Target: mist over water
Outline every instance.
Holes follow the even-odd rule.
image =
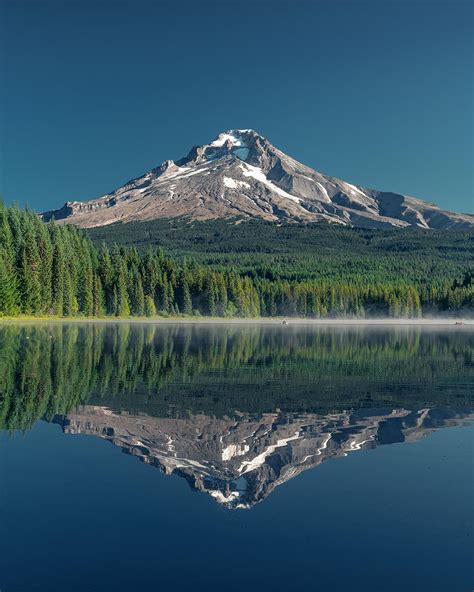
[[[52,418],[55,413],[66,413],[76,405],[91,402],[156,415],[179,415],[193,413],[220,415],[238,412],[307,411],[342,409],[371,404],[452,405],[455,400],[467,405],[471,400],[470,382],[473,375],[474,332],[469,327],[353,326],[338,327],[307,325],[182,324],[114,323],[82,324],[17,324],[0,327],[0,367],[3,380],[0,416],[4,429],[26,428],[42,417]]]

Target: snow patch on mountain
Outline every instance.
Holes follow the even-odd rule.
[[[240,492],[236,491],[231,491],[226,495],[219,490],[211,490],[207,493],[221,504],[226,505],[230,505],[236,499],[240,498]]]
[[[252,177],[263,184],[267,187],[273,192],[278,194],[297,203],[301,203],[301,199],[295,196],[288,193],[270,181],[266,176],[262,169],[258,167],[246,163],[241,165],[241,167],[244,176],[248,177]]]
[[[227,187],[231,189],[236,189],[240,187],[243,187],[250,188],[250,184],[244,181],[236,180],[232,178],[224,176],[223,181],[224,185]]]
[[[325,187],[320,183],[316,181],[317,186],[321,189],[321,191],[326,199],[326,201],[330,203],[331,201],[328,193]]]
[[[251,448],[247,445],[234,444],[230,444],[222,450],[222,460],[227,461],[239,456],[245,455]]]
[[[359,194],[366,198],[366,199],[370,200],[370,197],[355,186],[351,184],[346,182],[345,185],[346,185],[350,188],[349,191],[354,195]]]
[[[274,453],[277,449],[287,445],[289,442],[300,438],[300,434],[299,429],[295,434],[286,438],[280,439],[275,444],[271,445],[265,450],[260,454],[249,461],[244,461],[241,465],[238,470],[240,475],[247,473],[256,469],[265,463],[268,456]]]
[[[369,438],[361,440],[361,441],[354,440],[349,443],[349,447],[345,449],[348,452],[359,450],[361,450],[364,445],[369,442],[374,440],[375,436],[373,433]]]
[[[232,146],[236,146],[241,147],[246,146],[245,142],[241,138],[236,136],[230,132],[226,132],[228,133],[223,133],[218,136],[214,141],[210,143],[210,146],[217,147],[221,147],[228,141]]]

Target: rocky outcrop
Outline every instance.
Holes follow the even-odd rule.
[[[86,405],[65,416],[57,416],[54,421],[62,425],[64,432],[71,434],[89,434],[105,439],[146,463],[157,467],[167,474],[176,474],[186,479],[193,489],[204,491],[227,508],[248,508],[267,497],[276,487],[308,469],[316,467],[327,460],[344,456],[359,450],[374,448],[378,445],[413,441],[440,427],[458,424],[465,420],[474,418],[474,414],[445,409],[423,409],[412,411],[404,409],[361,409],[327,415],[270,413],[256,417],[244,414],[234,419],[197,415],[186,419],[162,418],[113,411],[105,407]]]
[[[296,161],[273,146],[268,140],[252,130],[231,130],[221,134],[209,144],[194,147],[186,157],[175,162],[168,160],[139,178],[130,181],[111,193],[93,200],[67,202],[62,208],[42,214],[43,219],[69,222],[85,227],[96,227],[121,222],[141,221],[174,217],[187,217],[200,220],[227,217],[260,217],[268,220],[319,221],[362,227],[468,228],[474,226],[474,216],[443,211],[431,203],[403,195],[360,187],[320,173]]]

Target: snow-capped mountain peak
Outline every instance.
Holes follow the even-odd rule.
[[[415,226],[426,228],[470,227],[474,225],[474,217],[442,211],[431,203],[399,194],[362,187],[322,174],[292,158],[276,148],[264,137],[252,129],[232,129],[221,133],[208,143],[193,147],[186,157],[175,161],[167,160],[157,167],[108,194],[93,200],[68,202],[60,209],[42,214],[46,220],[53,218],[87,227],[99,226],[120,222],[147,220],[169,217],[189,217],[195,219],[207,219],[227,217],[259,217],[269,220],[286,219],[293,222],[322,220],[339,224],[366,227],[398,227]]]

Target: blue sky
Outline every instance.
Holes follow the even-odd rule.
[[[143,1],[1,0],[1,193],[7,202],[27,203],[37,211],[60,206],[66,200],[95,198],[168,159],[183,157],[193,145],[206,142],[228,128],[254,128],[290,155],[320,171],[362,185],[415,195],[456,211],[473,211],[473,45],[472,38],[473,10],[470,2],[422,0],[312,1]]]

